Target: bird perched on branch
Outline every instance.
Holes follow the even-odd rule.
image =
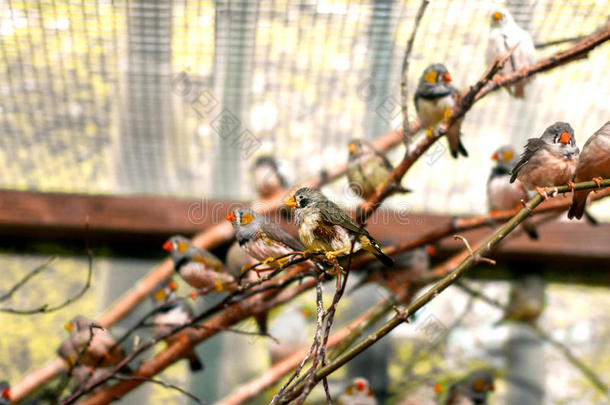
[[[452,78],[448,70],[443,64],[436,63],[427,67],[420,78],[414,98],[415,105],[422,127],[428,129],[429,137],[436,125],[442,121],[451,117],[459,95],[458,90],[451,85]],[[450,127],[446,135],[452,157],[456,159],[460,153],[467,158],[468,154],[460,138],[460,128],[462,120],[461,119]]]
[[[318,191],[303,186],[286,200],[285,204],[290,207],[295,207],[296,222],[299,227],[299,236],[304,245],[311,251],[324,251],[326,256],[330,260],[336,257],[349,254],[352,249],[352,238],[354,242],[353,253],[363,249],[371,253],[387,266],[393,266],[393,260],[383,252],[379,245],[364,228],[360,226],[337,205]]]
[[[170,252],[174,265],[175,270],[185,282],[196,289],[213,288],[217,291],[230,290],[234,287],[234,279],[230,275],[226,273],[223,263],[215,256],[206,250],[195,247],[189,239],[179,235],[175,235],[163,244],[163,249]]]
[[[237,208],[228,214],[225,219],[231,222],[238,242],[241,248],[245,250],[250,256],[274,267],[278,267],[288,259],[284,259],[274,260],[278,257],[297,252],[302,252],[305,248],[302,243],[291,235],[280,225],[274,221],[259,214],[252,210],[244,208]]]
[[[536,54],[534,45],[531,36],[517,25],[512,16],[507,10],[498,10],[492,13],[487,54],[487,63],[491,64],[494,59],[503,57],[513,46],[519,44],[510,57],[499,72],[500,77],[525,69],[536,63]],[[524,79],[510,86],[506,86],[507,91],[514,97],[522,99],[525,97],[524,88],[529,79]]]
[[[489,210],[492,216],[498,211],[508,210],[520,208],[522,203],[528,200],[527,192],[522,183],[518,180],[512,183],[510,181],[510,173],[517,161],[517,157],[514,150],[511,146],[502,146],[496,150],[492,156],[492,160],[496,162],[487,181],[487,197]],[[533,221],[530,217],[522,222],[522,227],[531,239],[538,239],[538,235]]]
[[[377,188],[385,184],[394,168],[385,155],[376,150],[372,144],[364,140],[354,139],[348,145],[349,150],[347,175],[350,189],[357,195],[364,199],[368,199],[375,193]],[[393,180],[389,183],[389,187],[392,192],[411,192]]]
[[[253,169],[255,187],[259,196],[264,199],[269,198],[287,187],[287,183],[285,179],[279,171],[277,163],[273,156],[265,155],[266,156],[261,156],[255,161]]]
[[[602,178],[610,178],[610,121],[608,121],[586,141],[582,151],[579,156],[579,160],[575,170],[574,182],[579,182],[591,180],[595,181],[599,183]],[[580,219],[585,211],[585,207],[589,190],[576,191],[573,195],[573,201],[568,213],[568,218],[575,218]]]
[[[514,183],[518,178],[528,190],[536,189],[538,193],[547,199],[548,195],[542,188],[562,185],[568,183],[573,179],[579,156],[579,150],[576,145],[573,128],[567,123],[563,122],[556,122],[547,128],[540,138],[530,138],[527,142],[525,149],[511,173],[510,183]]]
[[[60,346],[57,354],[71,366],[81,364],[95,368],[105,368],[115,366],[121,362],[125,357],[125,353],[108,330],[96,324],[94,321],[83,316],[77,316],[65,325],[65,329],[70,332],[70,336]],[[129,368],[125,366],[121,371],[129,372]]]
[[[184,299],[178,299],[175,292],[177,288],[176,283],[170,279],[158,284],[151,295],[153,302],[156,307],[156,311],[153,317],[153,332],[156,339],[167,334],[177,327],[190,323],[194,318],[194,311]],[[191,372],[195,372],[203,370],[204,366],[193,349],[186,355]],[[179,339],[175,333],[164,338],[169,346]],[[195,330],[193,327],[189,329]]]
[[[368,381],[364,378],[356,376],[346,388],[343,394],[340,396],[338,401],[339,405],[377,405],[377,401],[373,394]]]
[[[446,405],[483,405],[487,404],[487,393],[494,390],[494,381],[493,376],[489,371],[483,370],[476,370],[471,373],[463,380],[454,384],[450,388],[446,401]]]

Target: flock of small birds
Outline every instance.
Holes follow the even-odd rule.
[[[233,225],[236,241],[229,249],[225,262],[180,235],[171,237],[162,247],[171,254],[176,274],[197,291],[211,292],[233,291],[243,279],[252,281],[258,277],[251,272],[244,278],[243,271],[259,261],[273,270],[286,263],[290,254],[318,251],[324,255],[315,257],[316,266],[327,266],[339,257],[363,250],[375,256],[385,267],[372,267],[362,283],[373,282],[378,283],[397,293],[408,280],[417,279],[428,270],[431,247],[425,247],[398,255],[394,259],[386,255],[378,242],[336,204],[325,197],[320,191],[304,187],[291,194],[284,204],[294,210],[294,217],[298,230],[298,238],[294,237],[278,223],[250,209],[238,208],[228,213],[226,219]],[[558,122],[549,126],[539,138],[529,139],[520,158],[511,146],[502,146],[491,156],[495,163],[487,183],[488,206],[491,212],[519,207],[532,189],[549,198],[543,188],[610,177],[610,120],[588,139],[581,153],[576,145],[574,131],[568,123]],[[71,368],[76,384],[96,378],[125,358],[125,353],[109,332],[88,318],[77,316],[65,326],[70,335],[57,351]],[[393,167],[385,156],[364,140],[353,140],[348,147],[348,181],[352,190],[365,200],[369,198],[384,185],[394,192],[410,192],[398,183],[385,184]],[[451,116],[459,93],[451,84],[452,78],[446,67],[437,63],[427,67],[420,78],[414,100],[421,125],[429,130]],[[519,45],[501,71],[503,75],[522,70],[535,63],[535,51],[530,35],[519,27],[507,11],[497,11],[492,14],[487,61],[504,56],[513,45]],[[192,321],[195,313],[187,301],[176,299],[176,282],[169,280],[158,285],[150,297],[157,309],[153,321],[153,330],[156,337],[164,336],[175,327]],[[493,377],[489,371],[477,370],[451,386],[445,400],[445,404],[487,404],[487,392],[493,391]],[[253,172],[259,197],[269,198],[286,189],[288,185],[273,157],[265,156],[257,159]],[[350,383],[338,400],[341,405],[373,405],[377,403],[368,382],[361,377]],[[452,157],[469,156],[460,138],[459,124],[447,136]],[[582,218],[589,191],[576,191],[568,214],[569,218]],[[523,80],[507,89],[513,97],[524,98],[527,80]],[[203,370],[203,364],[194,351],[187,356],[191,372]],[[539,237],[531,219],[523,222],[522,227],[533,240]],[[8,403],[11,391],[5,382],[0,385],[1,403]],[[256,317],[261,332],[267,333],[267,313]],[[171,335],[165,339],[170,345],[177,336]],[[435,385],[433,398],[437,398],[440,390]],[[406,399],[401,404],[416,404]]]

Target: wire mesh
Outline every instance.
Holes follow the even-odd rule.
[[[253,198],[250,173],[252,161],[262,153],[274,153],[293,182],[304,178],[346,157],[346,142],[353,137],[374,138],[400,125],[399,100],[400,65],[419,1],[252,1],[98,1],[13,0],[0,4],[0,92],[0,126],[0,184],[3,188],[99,193],[142,193],[203,196],[213,198]],[[591,53],[589,58],[540,76],[530,86],[527,101],[516,101],[500,91],[480,103],[468,114],[463,130],[471,158],[454,162],[441,141],[434,152],[439,158],[421,159],[404,182],[418,191],[396,203],[417,210],[464,212],[484,211],[484,186],[492,152],[499,144],[512,143],[519,149],[527,137],[538,136],[552,121],[565,120],[574,126],[579,145],[606,120],[610,86],[604,74],[608,69],[610,48],[604,46]],[[588,34],[608,19],[608,1],[510,1],[506,4],[460,0],[431,2],[417,35],[410,67],[409,90],[412,95],[420,73],[429,63],[440,61],[448,66],[459,88],[474,82],[483,73],[490,12],[497,6],[508,6],[519,24],[530,32],[537,43]],[[539,50],[539,57],[555,52],[565,44]],[[341,183],[328,191],[332,195],[344,190]]]

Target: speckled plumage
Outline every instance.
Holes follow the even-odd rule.
[[[299,237],[307,249],[329,252],[344,251],[341,255],[349,254],[353,237],[354,243],[353,253],[361,249],[367,250],[388,266],[393,265],[393,260],[384,253],[379,245],[365,229],[361,227],[338,206],[318,191],[305,187],[296,191],[292,198],[295,202],[295,217],[296,223],[299,228]]]

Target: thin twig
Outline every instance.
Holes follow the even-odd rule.
[[[408,151],[408,146],[410,142],[412,134],[410,130],[409,122],[408,109],[408,70],[410,55],[412,51],[413,45],[419,26],[424,14],[425,10],[429,3],[429,0],[422,0],[415,19],[413,29],[407,43],[402,65],[401,74],[401,83],[400,87],[401,91],[401,103],[402,119],[403,141]]]
[[[204,401],[194,394],[174,384],[164,381],[160,379],[147,378],[143,377],[137,377],[127,376],[115,375],[111,377],[113,379],[121,381],[137,380],[156,384],[167,388],[175,390],[179,392],[200,404],[205,405]]]
[[[601,379],[598,375],[583,362],[574,355],[569,346],[555,339],[549,334],[540,328],[538,325],[523,322],[519,324],[530,327],[538,336],[541,340],[549,343],[561,352],[571,364],[581,371],[585,377],[589,380],[594,387],[600,391],[604,396],[608,397],[609,393],[609,388]],[[509,311],[507,306],[483,293],[477,289],[473,288],[466,283],[460,280],[455,284],[461,289],[473,297],[477,298],[490,305],[503,310],[505,312]]]
[[[405,308],[403,316],[396,316],[384,324],[366,338],[345,352],[330,363],[317,371],[315,377],[316,381],[320,381],[378,341],[403,322],[404,316],[409,317],[432,300],[448,287],[454,283],[467,271],[476,265],[475,256],[482,256],[498,244],[524,220],[528,217],[531,211],[543,201],[542,197],[537,193],[517,214],[490,237],[477,249],[465,259],[450,273],[437,282],[425,293],[419,297]],[[304,387],[302,384],[293,390],[292,394],[285,397],[280,404],[285,404],[295,399],[302,391]],[[575,184],[574,190],[597,189],[597,184],[592,181]],[[558,193],[566,193],[572,191],[569,185],[551,188]],[[610,187],[610,179],[606,179],[601,182],[602,187]]]

